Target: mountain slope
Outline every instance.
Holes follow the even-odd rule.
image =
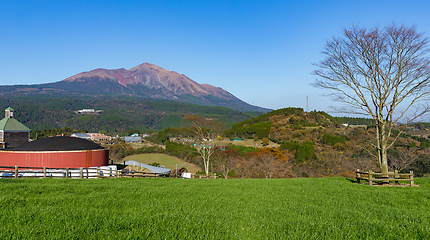
[[[224,89],[207,84],[199,84],[186,76],[173,71],[169,71],[158,66],[148,63],[144,63],[127,70],[122,68],[109,70],[100,68],[87,72],[83,72],[58,82],[38,85],[4,86],[0,86],[0,95],[7,96],[14,95],[28,95],[36,93],[55,95],[68,95],[77,96],[82,95],[96,97],[104,96],[108,95],[144,98],[149,99],[161,99],[192,103],[203,105],[228,107],[236,110],[245,111],[252,111],[267,112],[269,109],[253,106],[239,99]]]
[[[4,109],[12,105],[15,110],[15,118],[26,126],[33,130],[38,130],[69,127],[75,129],[85,129],[96,132],[104,130],[112,134],[123,131],[133,129],[143,130],[150,129],[162,129],[166,127],[178,127],[183,124],[182,119],[185,114],[198,114],[205,117],[214,118],[224,123],[229,127],[238,122],[257,116],[259,114],[247,112],[240,112],[230,109],[222,107],[210,107],[180,102],[160,100],[99,98],[99,99],[67,97],[63,98],[40,95],[33,95],[28,97],[16,97],[12,99],[8,99],[0,98],[0,109]],[[85,108],[89,108],[104,111],[99,114],[80,114],[76,111]],[[0,113],[1,117],[5,116]]]

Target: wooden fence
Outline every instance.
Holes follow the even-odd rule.
[[[413,171],[410,171],[410,173],[398,173],[398,171],[397,170],[393,172],[383,173],[378,173],[370,171],[360,171],[360,169],[357,169],[356,174],[357,183],[361,183],[361,180],[365,180],[369,182],[370,187],[376,183],[382,183],[386,182],[393,181],[396,183],[399,183],[399,181],[406,181],[410,182],[410,186],[414,186],[414,176]]]
[[[54,178],[77,178],[81,179],[88,178],[104,178],[127,177],[137,178],[154,177],[168,177],[169,175],[155,173],[149,172],[140,172],[125,170],[119,170],[108,167],[78,168],[58,168],[36,167],[3,166],[0,166],[0,178],[23,178],[27,177],[34,178],[45,178],[49,177]]]
[[[203,178],[210,179],[212,178],[215,179],[220,177],[215,174],[217,173],[207,175],[205,174],[196,174],[192,173],[191,176],[191,178],[199,178],[201,179]]]

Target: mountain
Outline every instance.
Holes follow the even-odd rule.
[[[95,97],[112,96],[120,96],[137,98],[170,100],[213,106],[221,106],[243,111],[251,111],[266,112],[270,110],[251,105],[239,99],[224,89],[207,84],[200,84],[187,77],[186,75],[164,69],[158,66],[148,63],[144,63],[127,70],[123,68],[117,69],[104,69],[100,68],[87,72],[80,73],[61,81],[47,84],[31,85],[0,86],[0,96],[41,94],[58,95],[85,96]]]

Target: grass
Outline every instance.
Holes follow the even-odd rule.
[[[430,233],[430,179],[416,179],[420,187],[372,187],[355,184],[343,178],[325,178],[321,179],[249,179],[217,180],[197,179],[193,180],[175,179],[96,179],[92,180],[64,179],[0,179],[0,239],[151,239],[430,239]]]
[[[176,167],[176,164],[186,164],[186,168],[188,172],[196,173],[197,171],[201,171],[201,168],[194,164],[189,163],[178,158],[164,154],[152,153],[154,154],[143,154],[128,156],[121,160],[121,162],[131,160],[147,164],[150,164],[156,162],[173,171],[175,171]],[[177,168],[185,167],[182,165]]]
[[[243,139],[243,141],[234,141],[226,140],[216,141],[214,142],[218,145],[224,145],[233,144],[237,146],[243,146],[252,147],[256,147],[256,143],[258,148],[264,147],[266,147],[262,145],[262,140],[260,139],[256,141],[255,141],[252,139]],[[279,148],[280,144],[274,143],[276,142],[269,141],[269,145],[265,146],[268,147],[270,147]]]

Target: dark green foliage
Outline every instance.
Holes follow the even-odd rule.
[[[12,106],[15,110],[15,118],[31,129],[38,130],[69,127],[76,129],[87,129],[91,132],[97,132],[101,130],[106,130],[109,134],[113,134],[124,131],[128,129],[138,129],[142,131],[150,129],[160,129],[171,126],[179,126],[185,113],[193,113],[200,114],[205,117],[215,118],[224,123],[229,127],[236,123],[250,118],[256,116],[255,112],[252,113],[240,112],[223,107],[210,107],[180,102],[159,100],[147,100],[141,99],[137,100],[124,98],[119,99],[107,98],[95,98],[97,99],[85,98],[78,99],[68,96],[60,96],[33,95],[26,97],[15,97],[12,99],[0,98],[0,110]],[[90,115],[81,115],[74,112],[84,108],[88,108],[98,110],[103,110],[102,114]]]
[[[240,154],[243,155],[250,152],[257,152],[258,150],[258,149],[254,147],[240,146],[232,145],[228,147],[230,147],[230,148],[235,150],[236,151]]]
[[[165,153],[171,156],[174,156],[183,159],[187,161],[191,161],[191,159],[198,156],[196,149],[190,146],[173,142],[169,141],[165,141]]]
[[[406,138],[410,138],[412,139],[420,142],[420,148],[422,149],[426,148],[430,146],[430,139],[414,135],[409,134],[402,132],[400,135],[401,137]],[[398,133],[399,135],[399,130],[395,129],[393,130],[393,134],[395,137]],[[427,126],[427,123],[423,123],[422,127],[423,126]]]
[[[242,136],[250,137],[254,137],[256,136],[260,138],[267,137],[270,131],[270,130],[272,123],[270,122],[260,122],[250,125],[244,125],[243,122],[242,123],[234,124],[232,128],[226,131],[225,130],[225,135],[229,137]]]
[[[287,150],[292,151],[297,150],[300,146],[300,144],[295,141],[291,140],[292,141],[282,143],[280,146],[280,149],[283,150]]]
[[[375,124],[374,119],[366,118],[361,118],[343,117],[331,117],[331,118],[335,123],[342,124],[344,123],[352,125],[373,125]]]
[[[167,137],[166,132],[162,130],[163,131],[159,131],[157,137],[157,142],[163,143],[167,141]]]
[[[426,149],[424,148],[430,147],[430,142],[426,141],[422,141],[424,142],[421,142],[419,147],[422,149]]]
[[[33,139],[45,138],[47,137],[59,135],[69,136],[74,133],[84,133],[89,132],[85,129],[77,130],[70,128],[66,127],[64,128],[60,128],[56,129],[56,128],[39,130],[31,130],[30,133],[30,138]]]
[[[336,143],[340,143],[344,144],[345,142],[345,137],[336,136],[329,134],[324,134],[321,140],[322,140],[322,143],[325,144],[335,145]]]
[[[298,161],[301,161],[306,160],[312,158],[315,154],[314,143],[311,141],[305,141],[302,146],[298,147],[296,151],[295,159]]]
[[[113,145],[109,147],[109,153],[110,157],[115,155],[118,159],[126,157],[132,155],[136,154],[153,153],[164,153],[164,149],[160,147],[156,146],[150,147],[143,147],[135,149],[130,147],[127,147],[122,145],[116,146],[118,145]]]
[[[282,143],[280,146],[281,151],[282,150],[295,151],[295,158],[297,161],[301,161],[306,160],[312,158],[315,154],[314,143],[311,141],[306,141],[301,145],[302,144],[295,142],[297,141],[290,140],[292,141]]]

